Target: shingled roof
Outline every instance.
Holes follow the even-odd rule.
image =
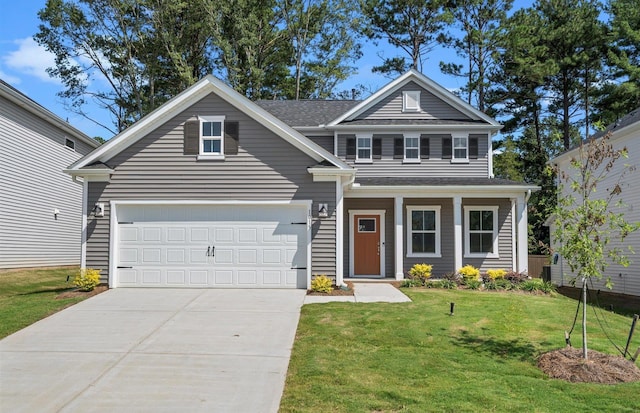
[[[335,119],[360,103],[360,101],[354,100],[300,100],[296,101],[290,100],[259,100],[254,102],[273,115],[289,125],[295,127],[316,126],[323,125]]]

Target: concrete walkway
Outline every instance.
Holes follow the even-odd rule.
[[[300,312],[305,294],[305,290],[220,290],[114,289],[103,293],[36,323],[0,341],[0,412],[277,412],[283,388]]]
[[[389,283],[377,282],[361,282],[357,283],[353,283],[354,289],[354,296],[306,296],[304,302],[306,304],[333,302],[357,302],[364,303],[379,302],[398,303],[411,301],[406,295]]]

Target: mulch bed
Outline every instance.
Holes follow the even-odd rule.
[[[640,381],[640,368],[630,361],[622,357],[605,354],[592,350],[588,351],[588,360],[584,360],[582,356],[582,349],[568,347],[563,349],[553,351],[543,354],[538,361],[538,367],[550,377],[576,383],[580,382],[589,383],[612,384]]]
[[[344,283],[347,285],[347,289],[334,288],[331,293],[316,292],[310,291],[312,290],[307,290],[307,295],[318,296],[354,296],[354,287],[352,282],[348,281]]]
[[[108,285],[98,285],[91,291],[81,291],[77,289],[66,291],[60,294],[55,297],[57,299],[63,299],[79,297],[83,297],[88,298],[96,295],[108,290]]]

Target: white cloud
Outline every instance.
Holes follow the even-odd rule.
[[[18,45],[18,49],[10,52],[1,58],[7,67],[19,72],[35,77],[44,82],[60,84],[58,79],[50,77],[46,71],[47,67],[55,67],[55,59],[54,55],[36,43],[34,39],[30,38],[18,39],[14,43]]]
[[[0,71],[0,79],[4,80],[5,82],[10,84],[12,85],[16,85],[21,83],[21,79],[15,76],[9,74],[1,70]]]

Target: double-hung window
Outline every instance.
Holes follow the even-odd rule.
[[[404,140],[404,162],[420,162],[420,135],[405,135]]]
[[[356,162],[372,162],[372,135],[366,135],[356,134]]]
[[[468,135],[464,134],[458,135],[454,134],[452,135],[453,141],[453,160],[456,161],[464,161],[462,162],[468,161]]]
[[[498,258],[498,206],[492,206],[488,207],[468,206],[465,209],[466,232],[465,241],[465,250],[466,256],[474,256],[494,258]]]
[[[202,116],[200,119],[200,155],[206,157],[224,157],[224,116]]]
[[[440,257],[440,206],[407,206],[407,256],[412,257]]]

